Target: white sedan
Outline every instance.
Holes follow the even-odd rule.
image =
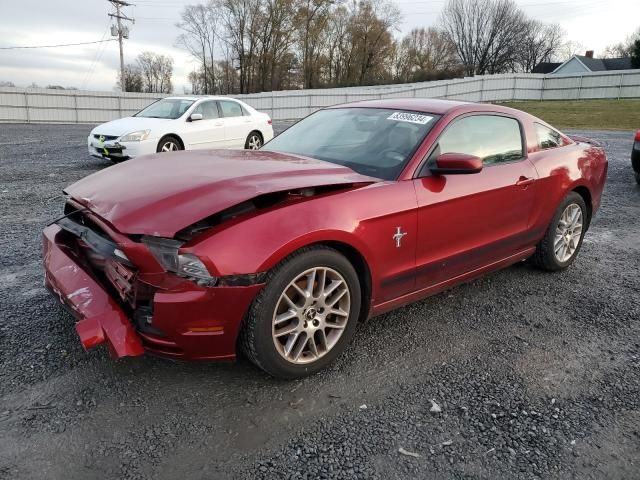
[[[132,116],[104,123],[94,128],[88,138],[88,150],[91,155],[102,158],[108,158],[115,162],[125,160],[146,154],[179,150],[233,148],[257,149],[273,137],[272,121],[268,115],[257,111],[243,102],[226,97],[167,97],[154,103]]]

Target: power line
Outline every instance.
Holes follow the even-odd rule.
[[[63,44],[49,45],[27,46],[18,46],[4,47],[0,47],[0,50],[26,49],[48,48],[52,48],[72,46],[85,45],[101,43],[113,41],[116,39],[106,39],[104,40],[95,41],[87,42],[83,42]]]
[[[88,70],[85,74],[82,85],[82,89],[84,90],[87,83],[93,74],[94,68],[100,60],[105,48],[105,44],[100,44],[96,49],[93,59],[90,66]],[[110,24],[110,20],[109,20],[103,33],[102,38],[103,39],[105,38],[109,30]]]

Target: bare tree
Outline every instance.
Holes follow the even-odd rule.
[[[392,33],[399,26],[401,19],[400,11],[396,5],[385,0],[369,0],[360,2],[356,7],[352,16],[351,27],[351,40],[355,50],[356,62],[355,83],[359,85],[377,83],[384,80],[389,71],[386,64],[392,53],[394,40]]]
[[[220,15],[220,8],[214,0],[209,0],[206,4],[186,5],[181,15],[181,21],[177,23],[177,27],[184,32],[177,38],[177,45],[184,48],[200,62],[200,69],[202,76],[202,89],[201,93],[206,94],[216,93],[215,87],[216,81],[214,67],[218,34],[218,23]]]
[[[615,44],[607,46],[605,50],[602,55],[603,58],[610,58],[631,57],[633,52],[636,41],[640,40],[640,27],[634,33],[626,37],[625,41]]]
[[[258,51],[259,41],[260,25],[262,18],[261,4],[260,0],[221,0],[220,6],[221,10],[221,20],[225,34],[223,38],[232,56],[229,60],[236,62],[239,74],[240,93],[248,93],[252,90],[257,63],[256,59]]]
[[[258,27],[259,42],[257,48],[257,89],[261,91],[278,89],[278,84],[283,77],[282,64],[293,43],[294,37],[293,19],[295,12],[295,5],[294,0],[266,0]]]
[[[124,77],[118,79],[118,86],[121,91],[128,92],[143,92],[144,81],[141,72],[140,67],[136,65],[128,64],[123,68]]]
[[[141,73],[143,81],[143,88],[145,92],[152,93],[170,93],[172,90],[172,84],[171,79],[173,71],[173,59],[167,56],[150,52],[143,52],[138,56],[136,61]]]
[[[458,54],[465,69],[465,73],[469,75],[492,73],[502,73],[516,68],[519,46],[524,41],[526,30],[526,17],[513,0],[449,0],[444,9],[441,19],[443,27],[456,47]]]
[[[334,0],[299,0],[297,12],[295,20],[296,25],[297,41],[302,71],[302,82],[305,88],[313,88],[319,85],[319,74],[323,51],[326,45],[327,35],[328,30],[326,28],[329,23],[331,11]]]
[[[422,80],[439,77],[439,73],[446,72],[452,77],[459,64],[455,46],[446,33],[436,28],[431,27],[427,29],[421,28],[412,30],[397,46],[396,74],[398,79],[405,82]]]
[[[518,54],[518,63],[522,71],[527,72],[531,72],[535,66],[542,62],[549,62],[557,58],[562,50],[564,44],[563,40],[564,34],[559,25],[555,24],[544,24],[535,20],[527,20],[525,34],[520,46]]]

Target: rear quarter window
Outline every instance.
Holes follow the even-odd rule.
[[[561,147],[566,144],[561,134],[555,130],[545,126],[541,124],[535,123],[535,127],[538,145],[540,150],[544,150]]]

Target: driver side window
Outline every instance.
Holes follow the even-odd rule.
[[[439,139],[436,147],[429,160],[433,160],[438,156],[445,153],[458,153],[476,156],[482,158],[484,167],[521,159],[524,155],[522,137],[519,122],[511,118],[494,115],[472,115],[455,121],[446,129]]]
[[[202,114],[203,120],[210,119],[215,119],[219,118],[219,114],[217,105],[215,101],[205,101],[200,104],[193,110],[192,114],[197,113]]]

